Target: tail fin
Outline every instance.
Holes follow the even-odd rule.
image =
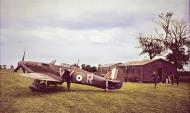
[[[118,67],[119,68],[114,68],[109,72],[107,73],[105,77],[106,77],[107,80],[108,78],[108,83],[110,88],[108,89],[113,89],[111,88],[116,89],[118,89],[122,87],[125,75],[124,71],[120,68]]]
[[[123,70],[121,68],[117,67],[118,68],[113,68],[112,70],[107,73],[105,77],[110,80],[119,80],[117,81],[123,82],[124,80],[125,74]]]
[[[118,68],[117,79],[115,79],[121,81],[119,82],[124,82],[126,74],[125,76],[125,72],[122,68],[118,67],[117,70]]]

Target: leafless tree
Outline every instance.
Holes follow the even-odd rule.
[[[160,26],[161,30],[160,33],[158,30],[157,33],[158,35],[160,40],[162,41],[164,45],[169,51],[168,55],[166,56],[169,61],[174,62],[174,64],[179,68],[177,69],[182,69],[183,67],[183,65],[187,65],[189,63],[190,59],[190,54],[189,50],[190,38],[189,26],[188,25],[185,21],[181,20],[176,20],[171,17],[173,17],[173,13],[171,12],[167,12],[169,13],[163,14],[163,13],[159,15],[159,20],[155,22]]]

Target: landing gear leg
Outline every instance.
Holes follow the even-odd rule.
[[[108,92],[108,80],[106,78],[106,85],[105,92]]]
[[[33,91],[41,91],[45,90],[45,89],[47,86],[45,81],[35,80],[34,81],[30,87],[29,88]]]
[[[32,85],[28,87],[33,91],[38,91],[38,85],[40,82],[40,80],[37,80],[35,79],[32,84]]]

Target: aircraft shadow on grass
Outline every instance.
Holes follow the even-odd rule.
[[[40,97],[44,97],[44,95],[55,94],[60,93],[64,94],[65,93],[69,93],[64,91],[68,91],[66,90],[68,89],[61,86],[57,86],[55,89],[55,87],[47,88],[46,90],[40,91],[32,91],[32,92],[28,90],[27,91],[25,87],[19,88],[18,89],[12,96],[16,98],[25,98]],[[73,90],[69,92],[74,93],[82,93],[80,94],[85,93],[85,94],[88,93],[92,93],[96,94],[99,93],[106,94],[108,93],[103,93],[102,90],[98,89],[97,90],[95,89],[71,89]],[[126,94],[126,92],[122,90],[114,91],[114,90],[112,91],[108,91],[112,94],[118,93],[122,94]]]

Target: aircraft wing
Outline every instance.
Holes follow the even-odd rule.
[[[46,74],[40,73],[26,73],[22,74],[19,74],[19,75],[29,78],[40,80],[53,81],[60,82],[63,80],[61,78],[55,75]]]

